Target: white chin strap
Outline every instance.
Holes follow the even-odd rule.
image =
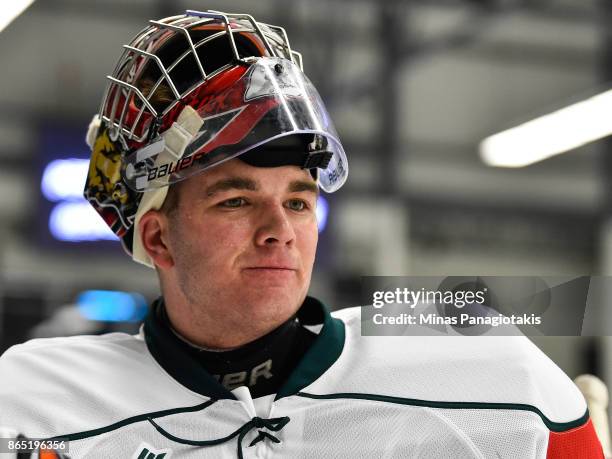
[[[133,233],[132,256],[133,260],[151,268],[155,268],[154,264],[143,246],[139,228],[140,219],[144,214],[150,210],[159,210],[162,206],[168,193],[168,187],[161,187],[144,193],[136,214]]]
[[[162,134],[163,142],[160,142],[163,151],[156,157],[156,162],[163,163],[173,159],[181,158],[185,149],[191,142],[193,138],[199,131],[203,123],[203,121],[197,112],[190,106],[186,106],[180,114],[176,122],[167,130]],[[133,232],[132,255],[133,260],[149,267],[154,268],[154,264],[143,246],[139,227],[140,221],[143,215],[150,210],[158,210],[162,207],[168,192],[168,186],[158,188],[144,192],[135,217]]]

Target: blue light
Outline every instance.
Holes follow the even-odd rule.
[[[326,225],[329,210],[329,206],[327,200],[323,196],[319,196],[317,201],[316,214],[317,221],[318,227],[318,232],[321,233],[324,229]]]
[[[51,161],[45,168],[41,181],[41,189],[44,196],[51,201],[82,200],[85,181],[87,176],[89,160],[85,159],[68,158]]]
[[[109,229],[101,217],[85,199],[79,202],[62,202],[58,204],[53,208],[49,217],[49,229],[54,238],[62,241],[75,242],[105,240],[118,240],[117,236]]]
[[[119,240],[116,236],[107,226],[102,219],[83,197],[83,191],[88,169],[89,159],[68,158],[51,161],[45,168],[41,181],[41,189],[43,194],[48,200],[58,202],[51,212],[49,218],[49,229],[54,238],[63,241],[74,242],[108,240]]]
[[[89,290],[78,295],[76,303],[80,314],[87,319],[91,320],[109,322],[137,322],[142,321],[146,314],[148,309],[146,300],[143,296],[137,293],[132,293],[115,291],[93,290]]]

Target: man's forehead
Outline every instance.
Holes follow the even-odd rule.
[[[318,192],[318,186],[309,171],[296,166],[262,167],[255,167],[238,160],[234,159],[205,171],[189,180],[195,186],[199,189],[203,189],[213,193],[220,190],[233,188],[255,190],[272,187],[294,191],[309,191]]]

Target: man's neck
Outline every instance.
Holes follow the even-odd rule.
[[[231,318],[223,317],[213,321],[205,312],[196,313],[179,311],[172,307],[167,307],[167,311],[169,322],[176,333],[190,344],[200,348],[225,351],[240,347],[257,339],[267,334],[279,326],[289,318],[287,317],[280,317],[274,321],[268,321],[264,323],[254,323],[247,321],[232,321]]]
[[[177,333],[191,344],[204,348],[219,350],[230,350],[247,344],[267,334],[295,315],[305,298],[293,298],[295,304],[289,305],[279,302],[264,306],[250,305],[248,301],[242,302],[238,301],[234,298],[224,296],[220,297],[215,296],[202,298],[200,303],[196,303],[185,296],[177,282],[164,284],[162,290],[169,322]]]
[[[179,339],[188,345],[198,350],[210,352],[220,352],[231,351],[239,348],[243,346],[234,347],[221,349],[219,348],[213,348],[199,345],[194,343],[190,341],[184,337],[177,331],[168,320],[168,326],[173,334]]]
[[[267,334],[241,346],[231,349],[213,349],[196,344],[180,334],[171,324],[165,307],[161,307],[158,311],[159,320],[170,330],[176,338],[182,342],[186,351],[195,357],[210,374],[223,386],[230,391],[241,386],[247,386],[253,397],[257,397],[277,392],[314,341],[316,334],[303,327],[296,317],[292,317]]]

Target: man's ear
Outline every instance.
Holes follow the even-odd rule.
[[[155,266],[163,270],[168,269],[175,265],[168,242],[168,219],[166,215],[158,210],[148,210],[140,219],[138,226],[143,247],[151,259]]]

